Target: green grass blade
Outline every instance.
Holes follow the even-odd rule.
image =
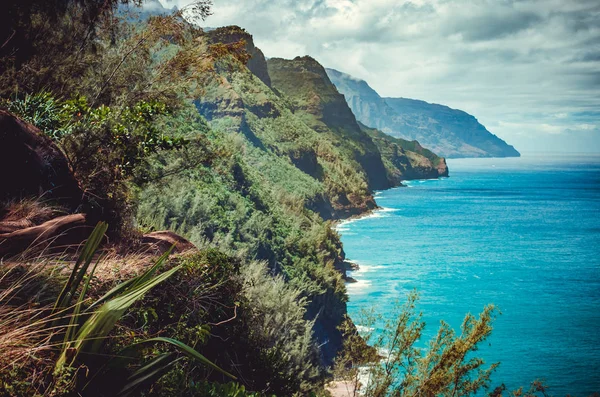
[[[89,285],[95,271],[103,256],[100,256],[96,262],[89,275],[86,281],[78,298],[77,304],[75,306],[68,326],[65,335],[63,348],[67,346],[68,343],[72,341],[77,331],[77,325],[81,317],[80,315],[83,302],[87,294],[87,290],[89,289]]]
[[[178,350],[185,354],[185,355],[198,361],[209,367],[210,367],[227,376],[235,380],[237,379],[235,376],[227,372],[219,367],[211,361],[191,347],[187,345],[182,342],[175,339],[163,337],[156,337],[144,341],[144,343],[151,342],[163,342],[171,344],[178,348]]]
[[[108,225],[103,222],[99,222],[94,229],[84,246],[82,252],[78,258],[72,271],[60,294],[55,303],[53,313],[61,309],[68,307],[71,301],[73,295],[81,282],[86,271],[93,258],[93,256],[106,232]],[[86,264],[84,268],[80,268],[82,264]]]
[[[97,300],[90,306],[86,310],[86,312],[90,312],[95,308],[101,305],[101,304],[126,291],[135,283],[137,277],[125,281],[119,284],[107,292],[107,293]]]
[[[126,291],[134,288],[149,280],[164,263],[172,251],[174,246],[173,246],[162,255],[161,255],[153,266],[141,275],[126,281],[118,285],[109,291],[90,306],[86,311],[90,311],[101,304]]]
[[[127,382],[124,387],[120,390],[117,396],[121,397],[125,397],[130,395],[145,384],[149,384],[152,383],[158,379],[168,371],[172,365],[174,365],[176,361],[174,353],[164,353],[154,358],[148,363],[137,370],[127,379]]]
[[[160,256],[154,265],[143,274],[137,278],[132,287],[133,288],[149,280],[164,263],[168,258],[174,248],[173,244],[167,251]]]
[[[138,300],[142,298],[148,291],[168,278],[180,269],[180,265],[152,278],[123,294],[108,301],[101,306],[97,311],[92,314],[82,326],[73,345],[74,351],[68,364],[71,365],[80,353],[97,353],[104,342],[104,340],[113,328],[117,321],[122,317],[126,310]],[[64,349],[55,366],[59,368],[67,364],[67,350]]]

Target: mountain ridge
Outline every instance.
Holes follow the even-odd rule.
[[[446,106],[415,99],[382,97],[365,81],[328,67],[327,73],[338,89],[345,97],[356,118],[366,125],[377,129],[389,135],[409,140],[417,140],[422,144],[441,156],[450,158],[473,157],[517,157],[521,155],[515,148],[487,130],[475,117],[464,111]]]

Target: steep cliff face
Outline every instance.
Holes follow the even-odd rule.
[[[444,106],[406,98],[382,98],[364,81],[332,69],[327,69],[327,73],[336,86],[344,95],[348,103],[358,120],[365,124],[395,137],[411,140],[417,140],[435,152],[446,157],[513,157],[521,155],[516,149],[491,133],[472,116],[465,112]]]
[[[304,228],[289,239],[312,233],[316,230],[332,230],[323,223],[323,219],[338,219],[360,214],[377,207],[371,191],[399,185],[402,179],[437,177],[436,168],[442,164],[434,154],[430,160],[424,153],[431,153],[423,149],[411,151],[399,141],[392,141],[361,128],[344,98],[330,81],[323,67],[309,56],[292,60],[272,59],[265,62],[261,52],[255,48],[251,36],[236,26],[207,31],[198,44],[206,46],[222,43],[234,44],[242,42],[251,59],[246,65],[233,55],[213,59],[215,75],[203,88],[203,95],[195,101],[196,108],[208,121],[211,129],[232,138],[237,152],[251,169],[257,172],[262,191],[271,196],[267,201],[278,203],[276,209],[301,220]],[[337,328],[346,312],[345,295],[333,280],[315,281],[325,283],[308,296],[311,303],[307,309],[309,318],[316,318],[314,329],[325,362],[330,363],[341,345],[341,336]],[[268,260],[276,271],[288,271],[292,274],[302,274],[305,258],[300,254],[295,263],[283,269],[279,267],[282,260],[275,252],[258,250],[256,258]],[[344,255],[340,244],[333,256],[323,259],[323,265],[330,263],[344,275],[343,265]],[[323,235],[323,251],[339,238]],[[251,189],[243,192],[251,196]],[[256,197],[248,197],[254,203]]]
[[[385,189],[392,185],[386,177],[385,170],[379,151],[368,134],[361,130],[354,115],[344,99],[330,80],[324,68],[313,58],[306,56],[288,60],[277,58],[269,59],[267,63],[274,88],[284,94],[292,103],[293,109],[305,123],[320,133],[326,134],[335,145],[346,150],[349,155],[360,164],[367,177],[369,188],[374,190]]]
[[[491,133],[471,115],[463,111],[450,108],[446,106],[428,103],[423,101],[401,98],[385,98],[386,102],[399,116],[393,118],[393,124],[389,128],[400,123],[404,124],[403,133],[414,139],[420,139],[433,150],[451,157],[519,157],[519,153],[515,148]],[[428,134],[424,131],[432,131]]]

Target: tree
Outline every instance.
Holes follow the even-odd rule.
[[[23,91],[32,93],[50,89],[56,96],[61,80],[52,78],[62,69],[67,69],[68,73],[58,73],[61,77],[69,76],[74,79],[83,76],[87,65],[86,59],[91,54],[96,57],[97,44],[95,40],[99,31],[116,23],[115,12],[119,5],[130,4],[141,7],[145,0],[9,0],[3,3],[0,17],[0,95],[6,97],[15,92]],[[175,12],[171,17],[175,19],[186,19],[193,23],[203,20],[211,14],[212,0],[195,0],[181,10]]]
[[[461,327],[461,332],[458,336],[447,323],[443,322],[435,338],[430,341],[427,349],[419,349],[416,344],[422,336],[425,324],[422,320],[422,314],[414,312],[418,296],[412,292],[403,306],[397,305],[394,313],[386,323],[381,333],[375,335],[373,326],[380,318],[371,312],[363,313],[361,324],[369,331],[360,334],[350,322],[346,322],[342,330],[345,335],[344,349],[336,362],[335,376],[347,384],[355,396],[379,397],[390,396],[402,397],[467,396],[473,395],[479,390],[488,388],[490,384],[490,376],[498,366],[498,362],[484,369],[484,361],[480,358],[472,356],[478,345],[491,334],[493,321],[496,311],[493,305],[486,306],[478,317],[468,314],[465,318]]]

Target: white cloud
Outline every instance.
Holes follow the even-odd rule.
[[[213,15],[206,22],[206,26],[240,25],[254,35],[255,43],[270,57],[278,56],[287,58],[309,54],[325,65],[364,79],[383,96],[398,96],[421,99],[462,109],[474,115],[494,133],[523,150],[539,150],[538,139],[554,139],[584,130],[594,141],[600,141],[598,126],[600,122],[600,3],[596,0],[404,0],[214,0]],[[589,148],[589,142],[571,138],[562,149],[582,150],[582,144]],[[175,0],[182,6],[187,0]]]

